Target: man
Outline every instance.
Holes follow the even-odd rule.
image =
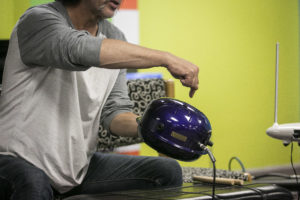
[[[100,117],[105,127],[115,134],[125,136],[138,136],[137,129],[136,116],[130,110],[131,103],[128,99],[125,76],[126,68],[146,68],[160,66],[166,67],[173,76],[180,79],[183,85],[191,88],[189,97],[193,96],[198,87],[198,67],[191,63],[166,52],[158,51],[127,43],[122,33],[114,26],[105,19],[112,17],[120,5],[121,0],[62,0],[39,6],[30,9],[21,17],[12,34],[4,70],[2,95],[0,99],[0,184],[9,188],[7,196],[14,200],[31,200],[52,199],[54,191],[67,196],[78,194],[97,193],[115,190],[178,186],[182,184],[181,169],[177,162],[169,158],[128,156],[96,153],[97,134]]]

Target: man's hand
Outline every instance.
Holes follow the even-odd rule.
[[[183,85],[191,88],[190,91],[189,96],[192,97],[198,88],[198,82],[199,84],[198,78],[199,68],[195,65],[194,64],[171,54],[168,54],[168,57],[166,66],[165,66],[172,75],[174,77],[180,80]]]

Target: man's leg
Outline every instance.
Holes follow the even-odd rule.
[[[90,194],[107,192],[112,191],[136,189],[145,189],[159,187],[177,187],[182,185],[182,173],[181,168],[177,161],[169,158],[159,157],[129,156],[116,154],[96,153],[91,160],[88,172],[84,180],[81,185],[75,188],[66,194],[64,195],[68,196],[80,194]]]
[[[0,199],[21,200],[53,200],[53,192],[50,183],[49,179],[43,171],[37,168],[31,164],[22,159],[11,156],[4,155],[0,155]]]

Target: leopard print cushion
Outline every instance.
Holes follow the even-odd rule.
[[[165,85],[163,79],[136,79],[134,80],[128,80],[127,83],[128,88],[129,96],[131,100],[134,104],[133,112],[137,115],[141,116],[145,110],[147,106],[152,100],[167,96],[166,95]],[[100,125],[98,136],[98,151],[105,152],[110,152],[114,150],[114,148],[143,142],[141,138],[124,137],[118,136],[111,134],[106,130],[105,130],[101,124]]]

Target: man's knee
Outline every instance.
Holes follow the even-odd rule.
[[[182,184],[182,169],[178,162],[176,160],[169,158],[160,158],[159,161],[160,162],[158,166],[160,166],[159,168],[160,174],[161,172],[161,177],[159,180],[162,186],[181,186]]]

